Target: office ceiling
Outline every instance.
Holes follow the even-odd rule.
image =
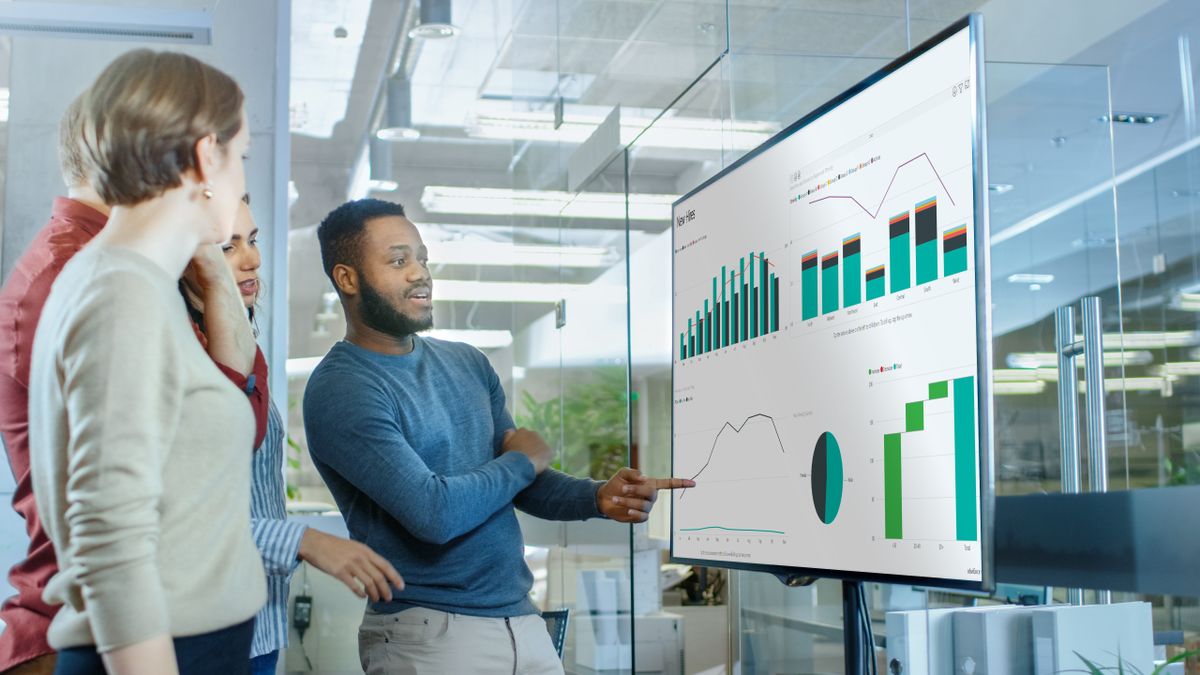
[[[1011,191],[993,195],[993,233],[1018,225],[1029,230],[1012,237],[996,255],[997,295],[1012,299],[996,324],[1014,329],[1041,319],[1055,303],[1116,282],[1112,196],[1034,223],[1067,197],[1093,189],[1112,175],[1160,157],[1186,139],[1178,35],[1200,35],[1200,21],[1190,0],[1127,2],[1066,0],[1053,10],[1091,18],[1087,25],[1033,27],[1028,17],[1051,11],[1035,0],[923,0],[910,2],[907,24],[904,0],[750,1],[613,0],[454,0],[454,20],[463,30],[455,39],[417,44],[408,57],[413,85],[413,120],[421,139],[393,143],[391,163],[398,190],[370,194],[404,203],[416,223],[453,225],[437,235],[609,248],[624,254],[620,221],[573,219],[564,231],[559,218],[426,214],[419,200],[426,185],[565,190],[562,176],[574,144],[478,137],[480,119],[517,113],[550,116],[555,95],[563,96],[567,115],[602,115],[619,103],[625,117],[648,119],[674,103],[673,116],[786,124],[968,11],[982,10],[989,24],[989,58],[1006,60],[989,66],[991,182],[1012,185]],[[296,0],[293,4],[293,178],[297,198],[292,210],[294,268],[315,255],[312,225],[353,191],[365,193],[365,143],[379,122],[381,86],[410,46],[403,30],[414,18],[410,0]],[[1131,189],[1120,205],[1122,244],[1135,244],[1141,232],[1186,236],[1194,197],[1165,197],[1195,184],[1185,158],[1160,165],[1163,189]],[[635,191],[676,195],[739,154],[737,149],[687,150],[635,146],[630,167]],[[340,334],[340,324],[312,333],[326,287],[317,274],[301,285],[292,273],[293,357],[321,354]],[[439,302],[438,316],[452,327],[519,329],[548,312],[549,306]],[[455,266],[438,269],[439,278],[588,283],[605,272],[535,268],[502,271],[486,267]],[[1009,274],[1070,266],[1089,270],[1078,279],[1068,274],[1039,290],[1001,285]],[[1110,84],[1114,110],[1167,114],[1153,125],[1110,125],[1097,119],[1107,111]],[[588,190],[622,191],[621,170],[599,177]],[[1177,216],[1162,217],[1163,202],[1176,204]],[[703,77],[731,42],[735,50]],[[1051,68],[1034,65],[1040,61],[1069,64]]]

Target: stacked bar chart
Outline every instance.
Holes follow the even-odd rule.
[[[821,258],[821,281],[823,286],[821,311],[823,315],[839,310],[838,274],[839,252],[833,252]]]
[[[945,276],[949,277],[967,270],[967,228],[965,224],[949,230],[943,236],[943,267]]]
[[[904,431],[884,434],[884,503],[885,537],[892,540],[903,539],[905,534],[903,476],[905,439],[915,433],[924,432],[927,424],[926,403],[952,397],[953,450],[954,538],[959,541],[974,541],[978,540],[976,467],[977,463],[975,418],[976,414],[974,376],[967,376],[955,379],[933,382],[928,385],[928,396],[924,399],[906,403],[903,417]]]
[[[866,295],[868,301],[882,297],[886,292],[885,265],[880,264],[866,271]]]
[[[857,305],[861,302],[862,275],[861,254],[861,235],[856,233],[844,239],[842,246],[843,284],[844,306],[848,308]]]
[[[763,252],[752,252],[732,267],[722,266],[719,274],[711,277],[711,296],[703,300],[702,308],[695,311],[694,316],[688,319],[686,329],[679,333],[679,359],[685,360],[776,332],[779,328],[780,302],[780,278],[773,270],[773,264]]]
[[[802,319],[807,321],[814,318],[819,314],[818,307],[818,252],[814,249],[803,256],[801,265],[802,271]]]
[[[917,204],[915,210],[915,242],[916,264],[916,285],[922,285],[938,279],[937,214],[937,201],[935,196]]]
[[[941,262],[939,267],[938,201],[936,196],[916,203],[911,211],[905,211],[889,218],[888,228],[887,261],[863,270],[863,234],[856,233],[843,238],[840,250],[820,253],[819,249],[809,251],[801,257],[801,274],[802,320],[806,321],[882,297],[888,293],[902,292],[915,285],[923,285],[967,270],[967,226],[963,224],[941,233]]]
[[[890,292],[895,293],[905,290],[910,287],[910,254],[909,213],[905,212],[894,216],[889,219],[889,261],[891,273],[890,282]]]

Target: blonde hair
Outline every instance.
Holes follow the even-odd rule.
[[[126,53],[111,63],[86,93],[81,104],[83,127],[83,152],[92,186],[108,205],[132,205],[158,196],[167,190],[182,185],[182,174],[196,168],[195,143],[206,136],[215,135],[218,145],[223,147],[241,130],[244,95],[237,83],[222,71],[184,54],[140,49]]]
[[[81,94],[69,104],[60,121],[58,151],[62,175],[69,188],[87,185],[89,181],[82,145],[82,102],[85,95]]]

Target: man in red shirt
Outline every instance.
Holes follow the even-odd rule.
[[[6,625],[0,633],[0,675],[37,675],[54,673],[55,653],[46,640],[48,628],[59,607],[46,604],[41,595],[48,581],[58,571],[54,549],[38,518],[30,474],[28,424],[28,391],[31,352],[37,323],[53,283],[67,262],[105,226],[109,210],[90,184],[80,145],[82,135],[79,97],[68,108],[60,125],[59,155],[69,197],[55,199],[50,220],[20,257],[0,294],[0,430],[16,484],[13,500],[14,509],[24,518],[30,541],[26,558],[10,569],[9,582],[18,592],[0,607],[0,620]],[[262,442],[267,429],[268,400],[266,363],[260,350],[255,349],[252,370],[248,373],[216,363],[219,369],[247,394],[256,416],[257,428],[254,448]]]
[[[67,261],[104,228],[109,209],[90,186],[80,153],[79,98],[65,112],[60,128],[59,152],[65,182],[69,185],[68,197],[55,199],[50,221],[37,235],[17,263],[0,294],[0,429],[16,484],[12,507],[24,518],[30,541],[26,558],[11,568],[8,581],[18,592],[0,607],[0,618],[6,625],[0,636],[0,672],[18,674],[52,674],[55,661],[54,651],[47,643],[46,632],[58,608],[43,602],[42,593],[48,580],[57,572],[56,555],[37,515],[30,474],[28,426],[28,391],[31,351],[36,326],[51,286]]]

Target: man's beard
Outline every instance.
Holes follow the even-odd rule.
[[[433,323],[432,312],[424,319],[413,319],[400,312],[385,299],[383,295],[360,277],[361,285],[360,296],[361,300],[360,309],[362,321],[373,329],[393,337],[402,338],[431,328]]]

